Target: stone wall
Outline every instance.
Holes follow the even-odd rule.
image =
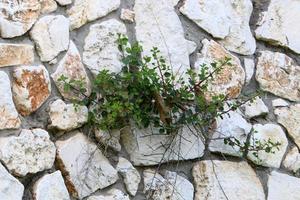
[[[295,200],[300,198],[300,181],[299,177],[300,161],[300,30],[300,0],[134,0],[10,0],[0,0],[0,200],[57,200],[78,199],[97,200],[108,199],[121,200],[132,199],[137,200],[148,199],[197,200],[242,199]],[[232,58],[233,67],[225,68],[209,88],[212,93],[222,93],[234,98],[260,88],[267,93],[262,97],[221,119],[217,119],[217,127],[211,138],[234,136],[242,141],[246,140],[253,127],[257,132],[252,139],[277,141],[282,144],[274,154],[259,152],[259,160],[249,152],[247,159],[242,159],[238,148],[227,147],[222,140],[212,140],[209,145],[204,145],[202,139],[194,136],[188,129],[183,129],[180,135],[187,140],[179,142],[176,138],[170,151],[165,152],[161,145],[169,142],[168,136],[148,136],[149,130],[132,129],[107,133],[101,130],[91,133],[84,128],[88,115],[88,108],[82,106],[75,109],[70,102],[71,98],[83,99],[71,92],[65,92],[58,79],[62,75],[74,79],[82,79],[87,90],[86,95],[90,94],[92,77],[100,70],[106,68],[117,73],[121,69],[120,54],[116,45],[117,32],[126,34],[131,41],[139,40],[147,54],[154,45],[159,48],[175,72],[182,72],[191,67],[197,69],[204,63],[209,63],[225,56]],[[158,163],[163,163],[157,172]]]

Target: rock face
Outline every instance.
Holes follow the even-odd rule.
[[[68,82],[72,80],[76,80],[81,81],[82,85],[82,87],[86,89],[85,96],[89,96],[91,93],[91,84],[84,67],[82,63],[80,54],[74,43],[70,41],[69,49],[64,57],[59,63],[57,68],[54,74],[51,75],[54,81],[60,92],[65,99],[72,100],[80,100],[84,99],[84,95],[76,93],[73,90],[67,91],[64,90],[64,82],[58,80],[63,76],[68,79],[66,81]],[[76,88],[79,89],[81,88]]]
[[[78,28],[89,22],[90,22],[105,16],[111,12],[119,8],[120,4],[120,0],[112,0],[108,1],[104,0],[75,0],[73,5],[69,10],[68,8],[67,13],[69,16],[70,21],[71,25],[71,30]]]
[[[172,200],[181,200],[179,199],[193,200],[194,192],[194,188],[193,186],[188,180],[181,176],[177,175],[177,173],[169,171],[166,171],[166,172],[163,178],[159,173],[155,173],[155,171],[150,169],[143,171],[144,181],[144,192],[146,195],[147,199],[163,200],[167,199]]]
[[[53,60],[59,53],[63,51],[68,49],[69,41],[69,20],[62,15],[57,15],[53,16],[45,16],[39,19],[35,24],[30,32],[31,37],[35,43],[37,51],[40,57],[41,61],[46,62]]]
[[[15,65],[29,64],[33,63],[34,59],[34,49],[32,45],[22,44],[14,44],[0,43],[0,67],[14,66]]]
[[[118,171],[122,176],[123,177],[126,188],[130,195],[135,196],[137,192],[139,184],[141,180],[141,177],[139,173],[132,165],[127,159],[120,157],[119,160],[118,164],[116,168]]]
[[[73,136],[66,140],[60,140],[56,142],[57,150],[57,166],[62,172],[66,182],[67,187],[70,193],[73,197],[81,199],[91,194],[97,190],[102,189],[116,182],[118,178],[117,171],[112,167],[107,159],[98,148],[97,146],[88,140],[89,139],[80,132],[76,132]]]
[[[13,85],[12,83],[13,98],[17,108],[17,109],[21,115],[26,116],[37,110],[47,99],[51,93],[51,85],[49,76],[48,72],[45,67],[41,65],[42,66],[26,66],[20,67],[14,70],[13,75]]]
[[[297,104],[293,105],[289,106],[291,107],[286,107],[276,108],[274,111],[274,112],[277,117],[277,121],[287,129],[288,133],[293,139],[298,146],[299,148],[300,146],[300,104]]]
[[[283,166],[289,170],[294,172],[295,173],[299,173],[300,171],[299,172],[300,166],[300,155],[299,151],[297,147],[295,147],[291,149],[286,156],[285,160],[283,162]]]
[[[116,151],[121,151],[121,145],[119,141],[120,139],[120,130],[113,130],[109,132],[107,131],[99,130],[95,130],[95,136],[98,142],[99,141],[105,148],[109,147]]]
[[[157,164],[161,162],[164,163],[170,161],[185,160],[199,158],[203,155],[204,151],[204,145],[201,136],[198,136],[196,131],[191,127],[191,131],[188,127],[184,127],[175,137],[169,135],[165,135],[159,134],[159,130],[158,130],[153,127],[146,129],[139,129],[132,127],[131,129],[122,131],[121,138],[123,143],[126,150],[129,154],[131,160],[135,166],[146,166],[153,165]],[[180,138],[186,138],[181,140]]]
[[[20,127],[21,123],[18,113],[16,109],[13,101],[12,96],[10,81],[8,75],[4,72],[0,71],[0,121],[0,130],[7,129],[16,129]]]
[[[284,54],[280,53],[275,53],[268,51],[262,51],[258,59],[256,75],[256,79],[259,83],[262,90],[269,92],[281,97],[288,99],[292,101],[300,101],[300,67],[294,65],[292,59]]]
[[[263,166],[270,167],[279,168],[284,155],[286,152],[288,144],[288,141],[283,130],[282,129],[279,125],[271,124],[267,124],[263,125],[259,124],[254,124],[253,129],[257,132],[254,132],[250,139],[250,144],[254,144],[254,147],[258,147],[255,141],[260,141],[263,143],[267,142],[269,139],[274,143],[280,142],[280,146],[277,147],[280,149],[273,149],[274,153],[268,153],[264,151],[263,150],[258,152],[258,157],[253,156],[253,151],[249,151],[248,156],[249,159],[255,163]]]
[[[182,13],[197,24],[198,26],[202,28],[213,36],[213,37],[221,39],[220,42],[229,50],[241,54],[245,55],[249,55],[253,54],[256,48],[256,43],[250,29],[249,23],[253,8],[251,0],[242,0],[238,1],[232,0],[212,0],[208,1],[202,0],[185,0],[183,5],[180,9],[181,13]]]
[[[251,118],[263,115],[268,114],[269,110],[268,108],[260,97],[255,97],[257,98],[253,99],[253,102],[249,102],[244,105],[243,107],[245,110],[244,112],[246,117],[249,118]]]
[[[50,106],[50,110],[49,112],[51,123],[48,127],[56,129],[63,131],[69,131],[80,127],[85,123],[88,121],[88,108],[85,106],[76,105],[72,104],[66,104],[61,100],[60,99],[53,102]]]
[[[38,18],[40,14],[41,6],[40,1],[38,0],[25,0],[21,1],[15,0],[1,0],[0,3],[1,4],[0,11],[0,36],[4,38],[10,38],[23,35],[25,33],[29,30]]]
[[[47,14],[53,12],[57,9],[57,4],[55,0],[42,0],[41,3],[41,13],[43,14]]]
[[[18,176],[24,176],[30,173],[36,173],[52,167],[55,159],[55,153],[56,149],[54,143],[52,143],[48,134],[45,130],[41,129],[37,129],[29,130],[23,129],[19,136],[13,136],[0,139],[0,157],[1,161],[5,164],[9,171]]]
[[[129,196],[121,191],[117,189],[110,189],[106,194],[96,195],[91,196],[86,199],[88,200],[130,200]]]
[[[223,67],[223,68],[218,74],[214,74],[213,80],[209,81],[208,91],[207,94],[207,98],[210,99],[214,95],[218,95],[222,94],[226,95],[230,99],[238,97],[241,91],[244,84],[245,78],[245,73],[238,58],[231,54],[226,50],[219,44],[212,40],[208,41],[207,39],[202,40],[203,47],[200,54],[198,54],[198,58],[194,66],[196,71],[201,70],[201,67],[204,63],[208,67],[210,72],[214,71],[213,70],[211,63],[222,61],[226,58],[231,58],[231,66],[227,65]]]
[[[290,104],[286,101],[282,99],[278,98],[279,99],[275,99],[272,101],[272,105],[274,108],[281,107],[288,107],[289,105]]]
[[[64,183],[64,181],[60,171],[53,172],[55,173],[45,175],[36,182],[33,188],[33,192],[34,200],[59,200],[57,199],[64,200],[70,200],[69,194],[67,189]]]
[[[102,70],[106,69],[112,72],[120,72],[122,67],[121,59],[122,55],[118,48],[118,44],[116,43],[118,38],[118,33],[126,35],[126,28],[124,24],[114,19],[110,19],[101,23],[92,25],[90,28],[90,31],[88,35],[85,39],[84,51],[83,56],[83,61],[86,66],[91,70],[94,75],[96,75]]]
[[[260,181],[256,175],[254,170],[245,162],[236,162],[224,161],[213,160],[209,161],[201,161],[196,164],[193,168],[192,173],[194,180],[195,189],[196,191],[194,200],[208,200],[225,199],[236,200],[240,199],[251,200],[255,199],[258,200],[264,200],[265,196],[262,185],[261,185]]]
[[[246,77],[246,83],[249,84],[253,76],[255,68],[255,63],[253,59],[246,58],[245,57],[244,62]]]
[[[295,177],[294,177],[284,174],[274,171],[273,171],[269,177],[268,184],[268,196],[267,200],[276,200],[293,199],[295,200],[299,198],[300,194],[300,179]]]

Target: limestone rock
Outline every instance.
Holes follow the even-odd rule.
[[[300,27],[297,25],[300,19],[300,15],[299,11],[300,7],[300,2],[296,0],[288,0],[284,1],[276,0],[271,0],[267,11],[263,13],[261,19],[258,23],[259,27],[255,30],[256,38],[266,41],[270,42],[271,44],[283,46],[288,48],[297,53],[300,53],[300,43],[299,39],[300,35]]]
[[[48,72],[44,66],[40,65],[41,66],[23,66],[15,69],[13,73],[13,81],[12,85],[13,97],[15,103],[18,111],[24,116],[26,116],[37,110],[47,99],[51,93],[51,84]]]
[[[207,1],[203,0],[186,0],[180,9],[181,13],[182,13],[197,24],[200,27],[212,35],[213,37],[221,39],[220,41],[228,50],[244,55],[250,55],[254,53],[256,48],[256,43],[250,29],[249,23],[253,8],[251,0],[242,0],[238,1],[232,0],[211,0]]]
[[[268,182],[268,196],[267,200],[284,200],[286,199],[295,200],[299,199],[300,193],[300,179],[295,177],[290,176],[285,174],[274,171],[273,171],[269,177]]]
[[[122,176],[123,177],[126,188],[130,195],[135,196],[137,192],[139,184],[141,180],[141,177],[138,171],[132,165],[127,159],[120,157],[119,160],[118,164],[116,168],[118,171]]]
[[[226,161],[210,160],[198,162],[193,168],[192,173],[194,180],[194,184],[196,192],[194,200],[214,200],[218,199],[222,200],[224,199],[237,200],[241,199],[246,200],[264,200],[265,196],[263,188],[261,183],[255,172],[247,162],[234,162]]]
[[[72,4],[72,0],[56,0],[56,1],[59,5],[64,6],[71,4]]]
[[[263,115],[268,114],[269,110],[268,108],[260,97],[255,97],[257,98],[253,99],[253,102],[249,102],[242,106],[243,107],[245,111],[244,110],[245,115],[247,118],[251,118]]]
[[[9,171],[18,176],[24,176],[30,173],[36,173],[52,167],[55,159],[55,155],[56,149],[54,144],[50,139],[48,132],[42,129],[37,129],[29,130],[23,129],[19,136],[13,136],[0,139],[0,157],[1,161],[5,164]]]
[[[255,64],[253,59],[245,58],[244,57],[244,62],[246,77],[246,83],[249,84],[253,76],[255,68]]]
[[[288,107],[289,105],[290,104],[286,101],[282,99],[278,98],[279,99],[275,99],[272,101],[272,105],[274,108],[281,107]]]
[[[201,65],[206,64],[207,68],[208,66],[211,73],[213,69],[210,64],[219,61],[224,61],[225,58],[231,58],[231,66],[228,65],[223,67],[223,68],[218,74],[214,74],[214,78],[207,83],[209,83],[207,95],[207,98],[210,99],[212,95],[217,95],[224,94],[230,99],[238,97],[241,91],[244,84],[245,78],[245,74],[244,70],[241,65],[240,60],[235,56],[231,54],[226,50],[222,46],[216,42],[212,40],[208,41],[207,39],[202,40],[203,47],[200,54],[198,54],[198,58],[195,64],[195,70],[201,70]]]
[[[34,59],[34,49],[32,45],[22,44],[14,44],[0,43],[0,67],[14,66],[16,65],[29,64],[33,63]]]
[[[271,124],[267,124],[263,125],[259,124],[252,125],[255,132],[254,132],[250,139],[250,144],[254,144],[255,148],[256,146],[255,140],[256,141],[260,141],[263,143],[267,142],[269,139],[274,143],[280,142],[280,146],[277,147],[280,149],[273,149],[274,153],[268,153],[264,151],[263,150],[258,152],[258,157],[257,157],[253,155],[253,151],[249,151],[248,156],[249,159],[255,163],[266,167],[270,167],[279,168],[281,164],[283,157],[285,154],[287,149],[288,143],[288,141],[285,134],[283,130],[279,125]]]
[[[85,96],[90,96],[91,92],[91,84],[86,72],[86,71],[83,65],[80,54],[77,48],[74,43],[70,41],[69,49],[64,57],[59,63],[57,68],[54,74],[51,75],[54,81],[60,92],[65,99],[72,100],[80,100],[84,99],[84,95],[76,93],[72,89],[69,91],[65,91],[64,88],[64,82],[58,80],[63,76],[66,77],[68,82],[69,81],[74,80],[82,81],[80,82],[84,85],[81,86],[85,88],[85,91],[86,89]],[[81,89],[79,87],[79,85],[77,89]]]
[[[16,0],[1,0],[0,3],[0,36],[3,38],[11,38],[25,34],[32,26],[38,18],[40,14],[41,9],[41,5],[39,0],[24,0],[20,1]]]
[[[42,62],[47,62],[53,60],[59,53],[68,49],[69,43],[69,20],[62,15],[58,15],[52,16],[45,16],[39,19],[35,24],[30,32],[31,37],[35,43],[37,51],[40,57]]]
[[[45,175],[37,181],[34,185],[33,190],[33,194],[34,200],[70,200],[69,194],[67,189],[64,183],[64,181],[60,171],[53,172],[55,173]]]
[[[13,101],[12,96],[10,81],[8,75],[4,72],[0,71],[0,121],[0,130],[7,129],[16,129],[20,127],[21,123],[19,116],[19,115],[16,109]]]
[[[199,158],[203,155],[204,151],[204,146],[202,137],[191,127],[185,127],[177,134],[175,138],[169,135],[163,135],[159,133],[159,130],[152,127],[145,129],[138,129],[135,127],[131,127],[131,129],[123,129],[121,136],[122,142],[127,152],[129,153],[131,162],[136,166],[148,166],[157,164],[161,162],[163,163],[171,161],[186,160],[192,159]],[[167,147],[169,147],[166,152],[165,152]],[[186,138],[181,140],[180,138]]]
[[[112,167],[107,159],[98,148],[95,144],[88,140],[86,136],[79,132],[75,132],[69,139],[56,141],[57,151],[57,166],[62,172],[65,179],[68,190],[73,197],[81,199],[88,196],[97,190],[102,189],[116,182],[118,178],[117,171]]]
[[[80,127],[85,123],[88,121],[88,108],[85,106],[71,104],[67,104],[62,101],[61,99],[54,101],[50,106],[50,110],[49,112],[51,123],[48,127],[53,128],[63,131],[69,131]]]
[[[104,144],[105,148],[108,147],[109,147],[116,151],[121,151],[121,145],[119,141],[120,139],[120,130],[113,130],[109,132],[107,131],[99,130],[95,130],[95,136],[98,142],[99,141],[103,146]]]
[[[292,101],[300,101],[300,67],[294,65],[292,59],[284,54],[278,52],[274,53],[269,51],[262,51],[258,59],[256,75],[256,79],[259,83],[262,90],[269,92],[281,97],[288,99]]]
[[[274,112],[277,117],[277,119],[278,123],[279,123],[287,129],[288,133],[293,139],[298,146],[299,148],[300,146],[300,104],[297,104],[293,105],[289,106],[291,107],[286,107],[276,108],[274,111]]]
[[[91,70],[94,75],[96,75],[102,70],[106,69],[112,72],[116,72],[117,73],[121,71],[122,65],[121,61],[122,55],[118,48],[118,44],[116,42],[118,38],[118,33],[126,35],[126,28],[124,24],[114,19],[110,19],[101,23],[92,25],[90,28],[90,31],[88,35],[85,39],[85,42],[83,56],[83,61],[86,66]]]
[[[120,18],[124,21],[130,23],[134,23],[135,14],[132,10],[126,9],[122,9],[121,12]]]
[[[289,170],[294,172],[295,173],[299,173],[300,171],[299,172],[300,166],[300,155],[299,151],[297,147],[295,147],[291,149],[286,156],[285,160],[283,162],[283,166]]]
[[[111,12],[118,9],[120,5],[120,0],[112,0],[108,1],[104,0],[74,0],[74,2],[71,8],[66,11],[69,16],[70,21],[71,25],[71,30],[73,30],[79,28],[85,24],[105,16]]]
[[[7,172],[7,170],[3,167],[1,163],[0,164],[0,181],[1,179],[0,188],[0,199],[7,200],[22,200],[23,193],[24,189],[24,187],[17,179]]]
[[[122,190],[114,189],[115,188],[111,189],[105,194],[94,195],[87,198],[87,200],[130,200],[129,196],[121,191]]]
[[[53,12],[57,9],[57,4],[55,0],[41,0],[41,13],[46,14]]]

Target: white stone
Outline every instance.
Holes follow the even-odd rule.
[[[262,51],[260,57],[259,55],[258,60],[256,74],[256,79],[259,83],[262,90],[272,93],[280,97],[293,101],[300,101],[300,67],[293,64],[293,60],[289,57],[284,54],[276,52],[276,53],[268,51]]]
[[[62,15],[52,15],[48,16],[45,16],[39,19],[35,24],[30,32],[30,35],[34,42],[38,53],[42,62],[47,62],[53,60],[59,53],[68,49],[69,43],[69,20]]]
[[[120,18],[124,21],[129,23],[133,23],[134,22],[135,14],[132,10],[126,9],[122,9],[121,12]]]
[[[256,38],[266,41],[270,42],[271,44],[283,46],[288,48],[297,53],[300,53],[300,43],[299,39],[300,35],[300,26],[299,28],[300,14],[299,12],[300,8],[300,2],[296,0],[284,0],[286,1],[278,0],[271,0],[267,11],[263,13],[261,19],[258,23],[259,27],[255,30]]]
[[[265,200],[265,196],[262,184],[261,183],[255,172],[247,162],[234,162],[226,161],[210,160],[198,162],[193,168],[192,173],[194,180],[194,184],[196,192],[194,200],[223,200],[227,199],[234,200]]]
[[[68,13],[71,25],[70,27],[72,31],[73,30],[79,28],[85,24],[105,16],[113,11],[118,9],[120,5],[120,0],[108,0],[110,1],[104,0],[74,0],[74,2],[70,9],[67,10],[67,15]]]
[[[254,74],[255,67],[255,63],[253,59],[245,58],[244,57],[244,62],[246,77],[246,84],[249,84]]]
[[[253,99],[253,102],[249,102],[242,106],[245,111],[244,112],[244,113],[247,118],[251,118],[259,116],[268,114],[269,113],[269,109],[268,108],[260,97],[257,97]]]
[[[291,200],[295,200],[299,199],[300,193],[300,179],[292,176],[274,171],[273,171],[269,177],[268,182],[268,196],[267,200],[287,200],[287,199]]]
[[[18,176],[24,176],[29,173],[33,174],[47,169],[50,169],[53,165],[55,158],[56,149],[54,143],[50,139],[48,132],[42,129],[35,129],[31,130],[23,129],[19,136],[13,136],[2,138],[0,138],[0,159],[6,166],[10,172]]]
[[[56,70],[51,76],[53,79],[60,92],[64,98],[64,99],[73,100],[82,100],[86,97],[90,96],[91,92],[91,83],[89,79],[86,71],[83,65],[80,54],[77,48],[74,43],[71,41],[70,42],[69,48],[66,54],[61,61],[60,61]],[[72,89],[69,91],[65,91],[64,88],[65,83],[58,80],[63,76],[68,79],[66,81],[68,82],[72,80],[80,81],[82,83],[82,87],[86,90],[83,95],[82,93],[77,93],[73,90]],[[77,86],[77,90],[81,90],[80,86],[74,85]]]
[[[85,106],[71,104],[67,104],[63,101],[59,99],[55,101],[50,105],[50,110],[49,112],[51,123],[48,127],[53,128],[63,131],[69,131],[80,127],[88,121],[88,108]]]
[[[60,171],[57,171],[51,174],[47,174],[42,177],[34,184],[33,189],[33,194],[34,200],[70,200],[70,197],[67,189],[64,183],[64,180]]]
[[[242,0],[238,1],[234,0],[186,0],[180,9],[181,13],[182,13],[197,24],[200,27],[212,35],[213,37],[221,39],[220,42],[222,44],[229,50],[243,55],[250,55],[254,53],[256,48],[256,43],[250,28],[249,23],[253,8],[251,0]]]
[[[73,197],[81,199],[88,196],[93,193],[98,189],[102,189],[116,182],[118,178],[117,172],[110,164],[108,160],[102,153],[98,147],[93,143],[82,133],[78,132],[74,132],[72,136],[66,140],[62,140],[56,141],[57,151],[57,157],[58,167],[63,173],[68,188],[70,193]]]
[[[24,44],[1,43],[0,43],[0,68],[3,67],[11,66],[28,64],[32,64],[34,60],[34,48],[32,45]]]
[[[41,13],[44,14],[48,14],[55,11],[56,9],[57,11],[57,4],[55,0],[41,0]]]
[[[107,192],[105,193],[107,194],[94,195],[87,198],[87,200],[130,200],[129,196],[121,191],[122,190],[114,189],[115,188],[111,189]]]
[[[286,101],[282,99],[278,98],[279,99],[275,99],[272,101],[272,105],[274,108],[281,107],[288,107],[289,105],[290,104]]]
[[[285,133],[282,128],[278,125],[272,124],[267,124],[263,125],[259,124],[252,125],[255,132],[254,132],[250,139],[250,144],[253,144],[253,147],[257,147],[256,141],[260,141],[261,143],[265,143],[269,140],[274,143],[280,142],[279,143],[281,144],[276,148],[271,149],[275,153],[269,152],[270,153],[263,151],[265,150],[261,150],[257,152],[258,156],[257,158],[254,154],[253,155],[254,151],[249,151],[248,155],[248,159],[249,159],[255,163],[255,164],[260,165],[267,167],[279,168],[281,164],[283,158],[286,152],[288,144],[288,141],[286,137]]]
[[[16,109],[13,101],[12,96],[10,81],[8,75],[4,72],[0,71],[0,121],[0,130],[7,129],[16,129],[20,127],[21,123],[19,116],[19,115]]]
[[[295,147],[291,149],[286,156],[285,160],[283,162],[283,166],[289,170],[294,172],[295,173],[299,173],[300,171],[299,172],[300,166],[300,155],[299,151],[297,147]]]
[[[123,177],[126,188],[130,195],[135,196],[137,192],[139,184],[141,180],[141,177],[139,173],[128,160],[122,157],[120,157],[116,168],[118,171],[122,176]]]
[[[114,19],[108,20],[91,26],[89,33],[85,39],[85,42],[83,56],[83,61],[86,66],[91,70],[94,75],[97,75],[100,71],[105,69],[117,73],[121,71],[123,65],[121,61],[122,57],[122,53],[119,51],[117,42],[118,34],[126,34],[126,28],[124,24]]]
[[[56,1],[59,5],[64,6],[71,4],[72,4],[72,0],[56,0]]]
[[[109,131],[97,130],[99,129],[95,130],[95,136],[98,142],[99,141],[103,146],[104,144],[105,148],[109,147],[116,151],[121,151],[121,145],[119,141],[120,139],[120,130],[115,130]]]

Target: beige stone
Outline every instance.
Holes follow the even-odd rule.
[[[287,154],[283,162],[283,166],[287,169],[295,173],[299,174],[300,170],[299,172],[300,166],[300,155],[299,151],[297,147],[293,147]]]
[[[57,4],[55,0],[41,0],[41,13],[46,14],[48,14],[55,11],[57,8]]]
[[[3,67],[18,65],[29,64],[33,63],[34,59],[34,49],[32,45],[22,44],[14,44],[0,43],[0,68]]]
[[[126,9],[122,9],[121,12],[120,18],[124,21],[129,23],[133,23],[134,22],[135,14],[132,10]]]

